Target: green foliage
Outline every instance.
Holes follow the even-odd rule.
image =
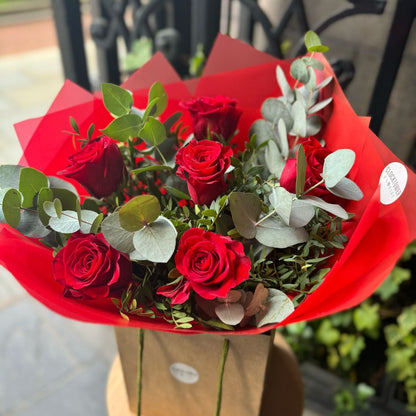
[[[109,83],[103,83],[101,87],[102,91],[104,104],[107,110],[115,117],[120,117],[129,113],[133,105],[133,99],[132,94],[128,91],[116,85]]]

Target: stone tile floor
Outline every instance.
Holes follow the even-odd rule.
[[[71,321],[55,314],[31,298],[5,269],[0,266],[0,416],[40,416],[55,414],[62,416],[87,415],[92,416],[102,416],[107,414],[105,399],[106,380],[110,366],[116,354],[116,348],[112,328]],[[43,115],[62,85],[63,79],[58,49],[54,47],[14,55],[0,56],[0,164],[17,163],[21,153],[12,125],[16,122],[29,118]],[[321,416],[325,414],[309,405],[303,416]],[[89,57],[93,53],[90,43],[87,48]]]

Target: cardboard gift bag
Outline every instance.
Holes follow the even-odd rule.
[[[187,415],[198,416],[215,415],[220,364],[225,335],[209,334],[187,335],[154,331],[145,331],[142,354],[142,374],[141,411],[143,416],[180,416]],[[302,382],[299,368],[293,353],[280,335],[272,337],[267,334],[229,336],[229,349],[224,369],[221,408],[221,415],[257,416],[281,415],[288,416],[298,416],[302,414],[303,403]],[[137,407],[137,370],[139,339],[139,330],[132,328],[117,327],[115,331],[130,410],[134,415]]]

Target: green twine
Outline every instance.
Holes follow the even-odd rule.
[[[141,416],[141,403],[142,383],[142,366],[144,335],[144,331],[143,329],[139,329],[139,343],[138,352],[137,373],[137,416]]]
[[[229,348],[229,339],[224,339],[223,343],[222,354],[220,364],[219,379],[218,384],[217,399],[217,403],[215,416],[219,416],[220,415],[221,407],[222,395],[222,391],[223,377],[225,364]]]

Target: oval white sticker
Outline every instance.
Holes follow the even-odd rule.
[[[199,373],[192,367],[186,364],[182,363],[173,363],[170,367],[170,372],[175,379],[183,383],[192,384],[196,383],[199,379]]]
[[[397,162],[393,162],[386,166],[383,171],[380,178],[380,200],[383,205],[388,205],[396,201],[400,197],[403,192],[405,188],[407,183],[408,175],[406,168],[403,164]]]

